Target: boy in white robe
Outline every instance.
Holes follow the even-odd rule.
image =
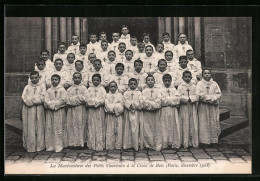
[[[94,69],[91,70],[93,71],[88,74],[88,83],[89,87],[93,87],[92,78],[93,75],[96,74],[100,74],[101,78],[101,84],[100,82],[101,86],[103,86],[105,88],[108,86],[110,77],[105,71],[102,67],[102,64],[100,59],[96,59],[95,61],[94,59]]]
[[[218,85],[211,77],[211,71],[208,69],[204,69],[202,73],[202,77],[203,77],[201,81],[197,83],[197,88],[196,93],[198,94],[199,98],[198,112],[199,120],[199,141],[203,146],[208,147],[208,145],[217,146],[218,140],[218,136],[220,135],[221,131],[219,119],[219,100],[221,96],[221,91]]]
[[[86,44],[81,44],[79,47],[79,52],[76,56],[76,60],[82,60],[84,64],[87,64],[88,63],[88,59],[87,46]]]
[[[179,68],[179,62],[177,62],[173,59],[174,55],[173,57],[173,52],[171,51],[166,51],[165,54],[165,58],[167,62],[167,68],[168,72],[172,73],[176,72],[174,71]]]
[[[183,80],[183,72],[186,71],[190,71],[192,74],[192,80],[190,81],[195,82],[196,82],[196,76],[193,76],[193,73],[188,65],[187,57],[185,56],[180,56],[179,59],[179,66],[177,70],[175,70],[175,76],[174,74],[175,78],[174,80],[175,82],[175,86],[179,86]]]
[[[143,36],[143,41],[145,45],[145,47],[149,45],[152,46],[153,50],[155,50],[155,49],[154,45],[150,42],[150,35],[146,33],[144,33]]]
[[[175,45],[171,43],[170,38],[170,34],[168,32],[164,32],[162,35],[163,42],[162,43],[164,44],[164,48],[165,52],[168,51],[172,51],[173,53],[175,46]]]
[[[98,54],[96,53],[100,52],[101,49],[100,44],[101,43],[97,42],[98,36],[97,38],[97,34],[93,33],[91,33],[89,37],[90,41],[88,45],[87,43],[87,54],[92,53]]]
[[[116,52],[116,56],[117,58],[116,59],[117,63],[124,63],[125,59],[126,44],[124,42],[120,42],[118,46],[118,51]]]
[[[48,78],[49,74],[51,71],[52,70],[48,70],[46,67],[46,61],[45,61],[42,59],[38,59],[36,62],[36,66],[38,71],[37,71],[39,74],[40,80],[38,81],[46,86],[46,88],[48,88]],[[31,81],[30,78],[29,76],[28,83],[28,85]]]
[[[158,44],[157,42],[156,50],[153,55],[154,56],[158,59],[156,60],[163,59],[165,58],[164,53],[164,44],[160,42]]]
[[[124,127],[123,150],[124,149],[134,148],[135,151],[137,151],[140,149],[138,148],[143,149],[143,127],[142,110],[141,112],[142,106],[142,95],[141,91],[139,91],[137,87],[138,83],[136,78],[130,78],[128,83],[129,89],[125,92],[124,93],[124,98],[123,100],[125,109],[124,114],[124,122],[125,120]]]
[[[63,62],[66,62],[67,55],[66,50],[66,44],[64,42],[60,42],[58,46],[58,53],[54,54],[53,58],[53,62],[55,62],[56,59],[62,59]]]
[[[109,92],[106,94],[105,99],[105,113],[106,141],[106,150],[111,150],[118,149],[116,150],[122,149],[123,141],[123,114],[124,110],[123,103],[123,95],[117,91],[117,82],[113,81],[109,83]]]
[[[84,147],[85,132],[84,132],[86,128],[87,115],[85,103],[85,97],[87,94],[87,88],[81,83],[82,79],[82,75],[78,72],[73,73],[73,79],[74,83],[73,84],[67,91],[67,97],[68,95],[67,102],[68,107],[67,116],[67,120],[68,140],[68,146],[79,147]]]
[[[69,86],[70,88],[70,75],[63,66],[63,62],[62,59],[56,59],[54,62],[55,69],[52,71],[50,73],[48,77],[47,83],[49,88],[51,85],[51,76],[55,74],[58,74],[61,78],[60,83],[59,81],[59,85],[63,86],[66,90]]]
[[[125,73],[124,75],[124,64],[120,63],[117,63],[115,67],[116,73],[113,75],[109,76],[110,78],[109,82],[112,82],[113,81],[117,83],[118,92],[123,94],[127,89],[128,88],[127,84],[128,86],[128,77]]]
[[[39,81],[40,77],[38,71],[34,71],[30,73],[30,82],[25,87],[22,94],[23,106],[22,112],[23,128],[23,137],[22,135],[23,142],[23,146],[27,151],[28,152],[34,152],[43,150],[45,147],[45,137],[44,131],[45,129],[45,113],[43,105],[46,92],[46,89],[44,84],[43,84]]]
[[[159,90],[159,89],[154,87],[155,81],[154,77],[152,75],[148,75],[146,79],[147,87],[142,91],[143,103],[143,127],[144,133],[143,131],[144,137],[144,147],[156,150],[157,151],[161,150],[162,146],[162,126],[160,118],[161,98],[161,94]]]
[[[108,46],[108,42],[107,40],[103,40],[102,42],[101,40],[101,51],[97,53],[97,58],[101,60],[102,60],[103,63],[106,63],[108,60],[108,53],[109,51]]]
[[[104,62],[104,66],[103,66],[105,70],[106,74],[113,75],[115,74],[115,66],[117,63],[116,58],[116,54],[115,52],[111,50],[111,51],[108,52],[108,60],[105,64]]]
[[[88,72],[92,72],[94,69],[94,62],[97,58],[96,59],[96,54],[92,53],[91,52],[88,56],[88,60],[87,63],[82,62],[84,63],[84,71]]]
[[[99,39],[98,43],[99,41],[100,45],[101,47],[102,45],[102,41],[104,41],[109,42],[107,40],[107,36],[105,32],[101,31],[103,32],[100,32]]]
[[[131,74],[132,72],[133,74],[134,67],[134,63],[133,54],[132,50],[126,50],[125,53],[125,58],[124,63],[123,63],[125,67],[125,72],[123,72],[127,75]]]
[[[81,84],[84,85],[86,87],[88,87],[88,73],[85,71],[83,61],[79,60],[78,59],[75,63],[75,72],[77,72],[81,74],[81,79],[82,77]],[[72,86],[73,83],[70,82]],[[73,81],[74,83],[74,80]]]
[[[194,57],[194,51],[190,49],[191,50],[187,50],[186,54],[188,61],[188,65],[191,69],[191,70],[194,74],[195,75],[197,80],[199,81],[201,78],[202,69],[201,66],[201,62],[195,58]]]
[[[128,34],[129,32],[129,30],[127,26],[125,25],[122,26],[122,31],[120,32],[122,32],[121,36],[119,40],[120,42],[124,42],[126,45],[128,47],[130,43],[130,34]]]
[[[134,59],[143,59],[143,56],[144,58],[146,54],[145,53],[145,44],[142,42],[138,42],[137,46],[138,50],[139,51],[134,54]]]
[[[100,83],[102,79],[101,78],[100,74],[94,74],[92,77],[93,87],[89,87],[88,90],[86,97],[86,106],[88,107],[87,112],[87,144],[88,148],[94,150],[98,151],[102,151],[105,147],[105,119],[104,104],[106,92],[104,88],[102,87]]]
[[[178,113],[178,108],[180,101],[180,97],[179,92],[175,89],[174,84],[173,82],[172,84],[172,76],[169,74],[164,74],[162,78],[163,80],[163,85],[160,89],[161,95],[162,93],[161,105],[162,107],[160,111],[160,118],[162,125],[162,137],[163,141],[162,148],[172,148],[179,149],[180,147],[180,129]]]
[[[163,83],[163,75],[167,74],[171,74],[167,71],[167,63],[165,59],[160,59],[158,62],[158,69],[153,75],[155,79],[155,86],[158,87],[162,87]]]
[[[152,74],[157,71],[157,68],[158,62],[157,58],[153,56],[153,52],[154,50],[152,46],[149,45],[145,47],[145,53],[146,53],[145,57],[142,58],[142,60],[144,63],[144,71],[149,74]]]
[[[177,45],[175,46],[174,51],[174,60],[175,58],[178,62],[179,57],[182,56],[186,56],[186,51],[190,49],[193,50],[193,47],[192,49],[191,45],[188,44],[187,37],[184,33],[180,33],[179,36],[179,40]]]
[[[72,42],[70,46],[67,48],[67,52],[65,53],[74,53],[75,55],[79,54],[80,51],[79,50],[80,43],[79,42],[79,37],[76,35],[72,35],[72,39],[71,37]]]
[[[44,105],[46,109],[46,118],[45,139],[46,151],[53,151],[58,152],[62,151],[62,149],[68,146],[67,131],[66,114],[65,110],[67,94],[65,89],[59,84],[61,79],[61,77],[57,74],[55,74],[51,76],[52,87],[48,89],[45,98]]]
[[[131,36],[130,41],[130,43],[127,47],[127,49],[132,50],[132,51],[134,55],[138,53],[137,42],[137,37],[133,36]]]
[[[118,50],[119,40],[119,33],[118,32],[114,32],[113,34],[112,32],[112,40],[114,40],[110,43],[109,48],[111,50],[116,52]]]
[[[137,87],[139,91],[142,91],[146,86],[146,78],[148,75],[148,74],[144,72],[143,67],[143,62],[139,59],[138,59],[134,61],[134,69],[133,73],[128,75],[129,79],[131,78],[135,78],[137,81]]]
[[[74,63],[75,59],[75,54],[73,53],[68,53],[67,56],[67,62],[68,63],[64,64],[65,71],[66,70],[70,76],[71,77],[72,77],[74,72],[75,72],[75,61]]]
[[[53,70],[54,69],[54,65],[53,63],[49,58],[49,51],[45,49],[46,50],[42,50],[40,53],[40,59],[43,59],[45,62],[46,66],[46,70],[49,71]],[[39,70],[36,64],[35,65],[35,71],[39,71]]]
[[[198,146],[198,120],[197,107],[197,103],[199,98],[197,94],[196,93],[196,85],[195,83],[191,81],[192,77],[192,75],[190,71],[184,71],[183,74],[183,79],[182,83],[178,86],[178,93],[179,91],[181,97],[180,101],[179,116],[180,123],[181,141],[183,145],[184,148],[188,148],[190,146],[197,148]]]

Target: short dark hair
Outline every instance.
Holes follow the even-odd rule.
[[[168,54],[170,52],[172,55],[173,57],[173,52],[169,50],[168,49],[165,53],[165,56],[167,52]]]
[[[143,61],[140,59],[138,59],[134,61],[134,66],[136,63],[140,63],[143,67]]]
[[[122,67],[124,71],[125,68],[123,63],[117,63],[115,67],[115,69],[119,67]]]
[[[133,55],[133,51],[129,49],[124,52],[126,53],[127,52],[131,52]]]
[[[80,63],[83,65],[84,65],[84,62],[81,60],[77,60],[75,63],[75,64],[79,62]]]
[[[106,40],[102,40],[101,43],[102,46],[102,43],[107,43],[108,45],[108,41]]]
[[[101,75],[97,73],[92,76],[92,80],[96,77],[100,79],[101,82]]]
[[[146,33],[143,33],[143,39],[146,35],[147,36],[150,38],[150,34]]]
[[[100,63],[103,62],[99,59],[95,59],[94,62],[99,61]]]
[[[79,72],[75,72],[73,75],[74,78],[74,75],[79,74],[82,78],[82,74]]]
[[[164,32],[162,35],[162,37],[166,35],[168,35],[170,38],[170,34],[168,32]]]
[[[61,77],[57,74],[53,74],[51,77],[51,79],[54,77],[59,78],[57,79],[61,80]]]
[[[68,55],[72,54],[74,57],[75,59],[75,54],[73,53],[68,53],[67,56],[68,58]]]
[[[111,84],[114,83],[117,85],[117,84],[114,80],[108,83],[110,84],[108,86],[110,87]]]
[[[44,49],[40,51],[40,55],[44,52],[46,52],[49,56],[49,51],[46,49]]]
[[[158,67],[160,63],[160,62],[164,61],[166,64],[167,67],[167,61],[165,59],[161,59],[159,60],[158,61]]]
[[[111,50],[108,52],[108,54],[112,52],[116,55],[115,51]]]
[[[120,28],[124,29],[122,28],[127,28],[128,30],[128,26],[126,25],[121,25],[123,26]]]
[[[59,58],[58,58],[54,60],[54,64],[56,61],[61,61],[63,64],[63,60]]]
[[[188,52],[192,52],[194,50],[190,49],[186,51],[186,56]]]
[[[39,62],[44,62],[44,64],[46,64],[45,60],[39,58],[39,59],[36,60],[36,64],[41,63]]]
[[[186,74],[190,74],[192,77],[192,73],[191,72],[187,70],[188,71],[184,71],[182,75],[183,76]]]
[[[153,51],[154,51],[153,47],[151,45],[147,45],[145,48],[145,50],[149,47],[151,47]]]
[[[162,79],[165,80],[163,79],[168,79],[172,80],[172,76],[169,74],[164,74]]]
[[[92,35],[98,36],[97,35],[96,33],[91,33],[90,32],[89,37]]]
[[[147,78],[146,76],[146,82],[148,78],[151,77],[155,79],[153,75],[152,74],[148,74]]]
[[[211,70],[208,68],[206,67],[202,69],[202,77],[203,75],[205,70],[211,71],[209,72],[212,74]]]
[[[179,63],[180,61],[180,60],[184,59],[187,60],[187,56],[180,56],[179,59]]]
[[[130,78],[128,82],[128,85],[131,81],[135,81],[138,85],[138,83],[137,79],[133,78]]]
[[[103,31],[99,33],[101,34],[99,35],[105,34],[105,35],[107,34]]]
[[[126,45],[125,46],[127,45],[123,42],[121,42],[118,44],[118,47],[122,44]]]
[[[39,77],[39,73],[40,72],[34,71],[33,70],[30,74],[30,76],[35,75],[37,75],[37,73]]]
[[[79,48],[82,47],[87,47],[87,45],[85,44],[81,44],[80,43]]]
[[[66,43],[64,42],[60,42],[59,41],[58,46],[62,45],[66,46]]]

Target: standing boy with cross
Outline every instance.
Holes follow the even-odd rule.
[[[90,41],[88,45],[87,43],[87,53],[90,54],[88,53],[93,53],[98,54],[96,53],[100,52],[101,46],[100,48],[100,44],[97,40],[98,38],[96,33],[92,33],[89,35],[90,39],[89,37]]]
[[[195,148],[199,147],[198,146],[198,123],[197,104],[199,96],[196,93],[196,83],[191,81],[192,77],[192,75],[190,71],[184,71],[182,77],[183,81],[181,83],[178,88],[178,92],[179,92],[181,97],[180,101],[179,118],[180,122],[180,126],[181,144],[182,142],[184,148],[191,146]]]
[[[45,98],[44,104],[46,108],[46,118],[45,139],[46,151],[53,151],[58,152],[62,151],[63,148],[68,146],[67,131],[67,122],[65,109],[66,103],[67,95],[66,91],[60,84],[61,77],[57,74],[53,74],[51,78],[52,87],[48,89]]]
[[[115,72],[115,74],[110,76],[110,78],[109,82],[115,81],[117,83],[118,91],[119,92],[123,94],[127,89],[128,79],[128,77],[125,73],[124,75],[124,70],[125,68],[123,63],[117,63],[115,67],[116,74]]]

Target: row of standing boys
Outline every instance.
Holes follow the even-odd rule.
[[[194,58],[194,51],[187,41],[187,37],[183,33],[179,35],[179,42],[176,46],[170,42],[170,35],[166,32],[162,34],[163,41],[158,43],[156,48],[150,42],[149,34],[144,34],[142,42],[138,42],[136,37],[130,36],[127,26],[123,26],[121,38],[119,33],[112,33],[113,42],[109,44],[106,38],[106,33],[101,32],[99,42],[96,34],[90,34],[90,44],[80,44],[78,35],[72,36],[72,44],[66,49],[65,43],[59,42],[58,51],[53,57],[53,62],[49,58],[49,50],[40,51],[40,58],[36,60],[35,71],[31,72],[28,80],[28,84],[24,89],[22,96],[23,102],[23,146],[30,152],[45,150],[59,152],[64,148],[69,147],[79,149],[86,147],[95,150],[132,149],[136,150],[147,149],[159,150],[169,148],[179,149],[181,147],[201,147],[216,146],[218,142],[218,137],[221,131],[219,121],[219,109],[218,105],[221,94],[218,84],[212,80],[210,69],[202,69],[200,61]]]

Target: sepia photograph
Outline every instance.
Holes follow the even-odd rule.
[[[4,17],[4,39],[5,88],[4,137],[5,174],[166,174],[252,174],[252,168],[252,56],[252,17],[246,17],[49,17]]]

